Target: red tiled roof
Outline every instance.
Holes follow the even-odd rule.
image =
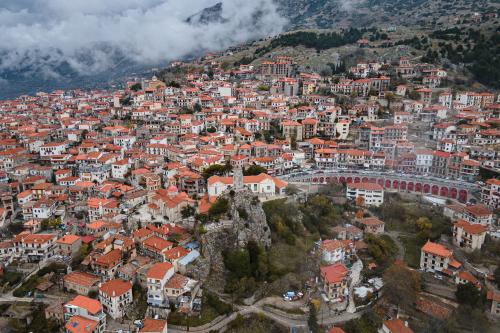
[[[159,319],[145,318],[143,321],[143,327],[138,331],[141,333],[159,333],[163,332],[164,327],[168,324],[166,320]]]
[[[142,245],[150,250],[154,251],[155,252],[159,252],[164,250],[172,246],[174,244],[171,242],[166,240],[155,235],[152,236],[143,241]]]
[[[467,271],[461,271],[458,273],[458,277],[459,279],[467,281],[471,283],[477,287],[480,288],[480,284],[477,278],[475,278],[472,274]]]
[[[441,257],[451,257],[453,252],[449,250],[444,246],[440,244],[434,243],[430,241],[426,241],[428,242],[423,246],[421,250],[428,253],[434,254]]]
[[[70,245],[75,243],[76,242],[82,238],[80,237],[75,235],[69,234],[68,235],[64,235],[64,236],[57,240],[57,243],[62,244],[66,244]]]
[[[79,295],[78,294],[75,298],[67,303],[65,303],[71,305],[85,309],[90,313],[92,314],[96,314],[102,311],[102,307],[101,303],[97,300],[85,296]]]
[[[147,273],[147,278],[156,279],[160,280],[161,279],[165,276],[168,271],[173,268],[172,264],[171,264],[167,262],[163,262],[161,263],[156,263],[152,266],[150,268]]]
[[[400,319],[393,319],[391,320],[387,320],[383,322],[384,326],[388,329],[390,333],[413,333],[413,330],[406,326],[404,322]]]
[[[491,210],[489,209],[485,206],[481,204],[477,204],[475,205],[467,206],[466,205],[465,210],[473,215],[478,216],[488,216],[492,214]]]
[[[345,265],[339,263],[339,264],[330,265],[328,266],[324,266],[320,267],[320,272],[322,277],[329,283],[338,283],[345,279],[349,271],[348,270],[345,266]]]
[[[468,233],[473,234],[481,234],[486,232],[487,228],[484,226],[480,224],[472,224],[467,222],[463,220],[459,220],[459,221],[455,223],[455,226],[461,228]]]
[[[344,333],[346,332],[342,329],[338,327],[334,327],[332,328],[328,331],[326,332],[329,333]]]
[[[184,287],[188,281],[189,279],[186,277],[180,274],[174,274],[170,279],[165,286],[165,288],[176,289],[180,289]]]
[[[359,224],[360,223],[367,226],[377,226],[384,225],[384,222],[375,217],[367,217],[369,218],[364,218],[359,220]]]
[[[68,321],[65,326],[66,330],[71,333],[89,333],[94,332],[98,324],[98,322],[81,316],[75,315],[77,316],[72,316]]]
[[[106,282],[99,287],[99,291],[111,297],[118,297],[124,294],[130,290],[132,289],[132,285],[130,282],[119,279],[115,279]]]
[[[183,257],[189,253],[189,251],[183,247],[181,246],[175,246],[177,247],[163,251],[163,253],[164,257],[168,260],[175,260]]]
[[[115,249],[101,256],[96,259],[96,264],[100,265],[101,266],[112,267],[118,264],[121,260],[122,253],[120,249]]]
[[[95,284],[99,282],[100,278],[98,276],[84,272],[76,271],[74,271],[69,273],[63,277],[64,282],[72,283],[75,284],[87,287],[90,287]]]
[[[373,191],[383,191],[383,187],[380,185],[376,183],[349,183],[348,182],[347,187],[353,189],[357,189]]]

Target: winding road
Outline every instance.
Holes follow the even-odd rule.
[[[227,326],[230,323],[236,319],[238,315],[246,316],[252,314],[260,314],[288,328],[307,328],[307,315],[305,315],[303,320],[280,315],[264,310],[262,306],[266,305],[266,299],[263,299],[253,305],[247,306],[235,305],[238,311],[233,313],[229,316],[211,326],[199,330],[195,327],[191,327],[189,332],[204,333],[209,333],[215,331],[223,331]],[[360,317],[363,312],[351,313],[346,312],[339,315],[323,318],[322,325],[327,326],[344,322]],[[169,326],[168,331],[171,333],[182,333],[187,332],[186,330],[175,328]]]

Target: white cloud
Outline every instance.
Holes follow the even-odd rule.
[[[114,66],[113,52],[121,52],[126,58],[142,64],[164,62],[201,51],[222,49],[247,40],[275,34],[281,31],[286,23],[284,19],[278,15],[272,0],[97,0],[2,0],[0,11],[0,69],[12,69],[30,66],[36,69],[48,68],[50,64],[65,62],[80,73],[95,73]],[[222,15],[226,20],[212,23],[206,26],[185,23],[186,18],[206,8],[214,5],[219,1],[223,3]],[[254,25],[256,12],[260,13],[258,22]]]

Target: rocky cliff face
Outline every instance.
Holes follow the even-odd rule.
[[[268,247],[271,245],[271,232],[266,220],[266,216],[261,203],[255,195],[247,189],[236,191],[228,191],[221,196],[229,201],[229,207],[227,215],[227,219],[220,223],[220,227],[214,229],[207,232],[201,236],[201,258],[192,269],[191,273],[194,277],[203,281],[213,290],[222,292],[224,287],[223,283],[225,270],[222,253],[226,250],[230,250],[246,246],[248,242],[252,240],[263,246]]]
[[[246,246],[249,241],[252,240],[265,247],[269,247],[271,244],[271,234],[269,226],[267,224],[265,213],[259,200],[250,190],[245,189],[234,193],[234,192],[231,192],[227,197],[230,203],[229,213],[233,221],[233,231],[236,235],[237,241],[234,246],[242,247]],[[231,197],[231,193],[235,194]]]
[[[186,21],[187,23],[194,24],[207,25],[213,23],[223,23],[228,20],[222,16],[222,12],[223,6],[222,2],[218,2],[218,3],[211,7],[204,8],[203,10],[187,18]]]

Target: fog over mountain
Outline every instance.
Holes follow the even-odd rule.
[[[164,64],[169,60],[176,59],[206,51],[223,49],[248,40],[276,34],[282,31],[287,21],[278,13],[276,6],[272,0],[106,0],[2,0],[0,7],[0,96],[5,95],[7,85],[12,90],[17,81],[27,82],[40,79],[49,82],[65,82],[79,76],[101,75],[118,67],[143,65]]]

